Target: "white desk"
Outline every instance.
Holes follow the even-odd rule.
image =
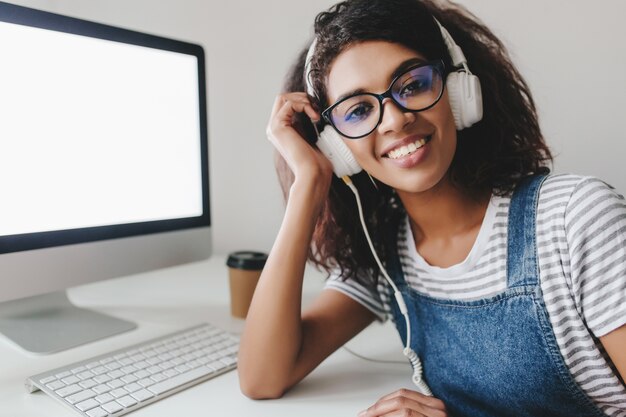
[[[70,298],[77,304],[136,322],[139,329],[53,355],[37,356],[26,353],[13,346],[0,334],[0,417],[74,417],[79,415],[42,393],[27,394],[23,384],[26,377],[60,366],[130,345],[205,321],[236,333],[240,333],[244,321],[230,317],[227,272],[224,257],[213,257],[208,261],[87,285],[69,290]],[[411,387],[409,364],[387,364],[368,362],[340,349],[319,366],[314,372],[279,400],[252,401],[240,393],[236,370],[222,375],[128,414],[133,417],[230,415],[235,416],[353,416],[376,401],[381,396],[403,387]],[[347,344],[351,349],[365,356],[387,360],[402,360],[401,343],[391,323],[382,325],[375,323]],[[323,276],[311,268],[305,277],[304,304],[310,301],[323,287]]]

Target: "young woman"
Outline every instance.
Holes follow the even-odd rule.
[[[470,13],[456,5],[420,0],[347,0],[318,15],[315,24],[315,45],[302,52],[289,76],[285,92],[276,98],[266,133],[280,154],[277,165],[287,200],[284,219],[250,307],[238,357],[242,392],[253,398],[276,398],[302,379],[325,358],[375,320],[390,317],[423,364],[423,377],[433,396],[405,389],[387,395],[359,415],[368,416],[422,415],[429,416],[626,416],[626,205],[622,196],[598,179],[573,175],[548,175],[551,156],[540,131],[532,95],[498,39]],[[315,147],[316,135],[312,120],[321,128],[334,129],[364,171],[352,177],[364,206],[365,220],[375,248],[392,283],[387,282],[370,250],[352,193],[334,173],[330,161]],[[459,107],[458,69],[476,74],[482,86],[482,118],[474,113],[467,124]],[[316,302],[301,314],[302,278],[307,259],[328,271],[332,275]],[[407,308],[405,318],[395,300],[392,282],[397,287]],[[458,44],[467,62],[461,59],[452,42]],[[452,37],[447,43],[440,23]],[[410,319],[410,335],[406,331],[406,318]]]

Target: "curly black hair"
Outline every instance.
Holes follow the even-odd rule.
[[[483,195],[488,191],[498,195],[510,194],[520,180],[530,175],[549,172],[552,156],[541,133],[535,105],[528,86],[513,64],[504,45],[491,31],[466,9],[452,2],[436,2],[429,0],[346,0],[317,15],[315,22],[315,37],[317,41],[310,65],[310,75],[320,110],[328,106],[325,81],[334,59],[351,45],[370,40],[383,40],[403,45],[430,59],[442,59],[447,68],[452,68],[452,62],[434,17],[444,26],[462,49],[472,72],[480,79],[483,95],[483,119],[471,127],[458,132],[457,148],[448,175],[452,184],[467,195]],[[309,260],[329,273],[338,271],[343,278],[352,278],[368,286],[376,285],[379,272],[361,228],[352,194],[338,178],[333,178],[328,198],[317,222],[309,256]],[[403,215],[403,207],[393,189],[379,182],[373,187],[367,174],[361,173],[353,177],[364,203],[366,222],[382,261],[388,257],[383,239],[386,229]],[[284,87],[285,92],[306,91],[303,68],[308,46],[300,54],[287,76]],[[284,161],[278,155],[276,165],[285,199],[294,178]],[[296,126],[312,145],[317,140],[311,121],[301,115],[296,118]]]

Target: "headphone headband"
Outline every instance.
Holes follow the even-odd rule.
[[[434,16],[433,19],[439,28],[443,39],[449,54],[450,54],[453,64],[456,68],[463,67],[466,72],[470,73],[465,56],[461,48],[456,43],[445,27]],[[317,43],[317,37],[315,37],[312,42],[307,52],[305,60],[305,71],[304,75],[306,86],[307,94],[315,98],[315,93],[311,79],[311,61],[314,54]]]
[[[304,76],[306,85],[307,93],[308,95],[313,97],[315,96],[315,92],[310,78],[311,70],[310,71],[311,62],[315,49],[317,42],[317,37],[315,37],[308,50],[305,60],[305,71]]]

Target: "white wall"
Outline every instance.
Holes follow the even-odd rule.
[[[288,66],[309,37],[314,16],[335,2],[331,0],[292,1],[286,0],[242,1],[188,0],[12,0],[13,3],[202,44],[207,55],[212,213],[214,224],[214,247],[217,254],[239,249],[269,250],[281,221],[283,206],[273,167],[273,151],[264,133],[271,106]],[[544,133],[556,156],[555,172],[572,172],[599,176],[626,194],[626,171],[622,159],[626,154],[626,138],[620,122],[626,118],[626,79],[619,75],[626,69],[626,27],[621,21],[626,12],[626,3],[621,0],[590,2],[586,0],[516,1],[480,0],[460,0],[502,38],[529,84],[536,100]]]

